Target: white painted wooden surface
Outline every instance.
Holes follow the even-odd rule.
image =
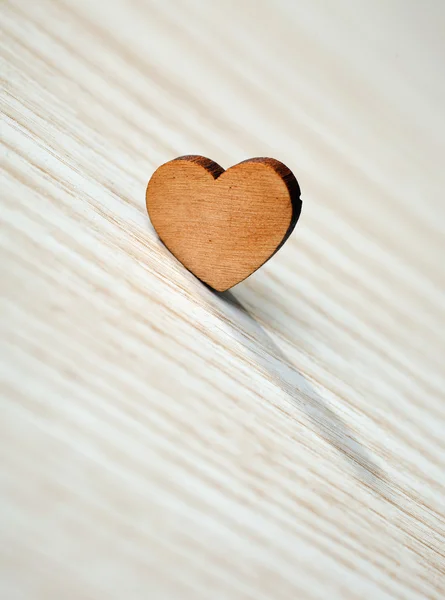
[[[1,3],[1,297],[1,598],[6,600],[161,599],[441,599],[445,592],[445,267],[445,75],[445,5],[442,0],[235,1],[13,0]],[[180,266],[158,242],[144,210],[144,189],[155,166],[186,152],[207,155],[226,167],[250,156],[270,155],[285,162],[297,175],[303,192],[303,214],[291,240],[264,268],[224,297],[213,295]]]

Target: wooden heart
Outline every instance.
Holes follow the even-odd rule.
[[[245,279],[267,261],[283,245],[295,226],[301,212],[300,188],[292,172],[283,164],[272,158],[252,158],[225,170],[216,163],[201,156],[184,156],[163,164],[155,172],[149,181],[146,193],[147,209],[152,223],[161,240],[176,258],[199,279],[217,291],[224,291]]]

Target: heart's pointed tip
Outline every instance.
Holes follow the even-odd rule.
[[[224,293],[222,292],[228,291],[232,287],[234,287],[230,285],[228,286],[224,286],[212,287],[213,290],[219,293]]]
[[[213,283],[213,284],[207,281],[201,280],[202,283],[208,288],[212,291],[219,293],[222,293],[232,288],[234,284],[227,284]]]

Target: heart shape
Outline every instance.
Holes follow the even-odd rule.
[[[240,163],[225,170],[212,160],[201,156],[184,156],[163,164],[155,171],[148,184],[146,194],[147,209],[152,223],[161,240],[174,256],[199,279],[217,291],[224,291],[245,279],[267,261],[285,242],[295,227],[301,211],[300,188],[292,172],[282,162],[269,158],[253,158]]]

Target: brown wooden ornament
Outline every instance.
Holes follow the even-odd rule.
[[[152,223],[161,240],[176,258],[199,279],[217,291],[224,291],[245,279],[266,262],[285,242],[294,228],[301,212],[300,188],[292,172],[282,162],[269,158],[252,158],[225,170],[210,159],[200,156],[184,156],[163,164],[155,171],[148,184],[146,194],[147,209]]]

